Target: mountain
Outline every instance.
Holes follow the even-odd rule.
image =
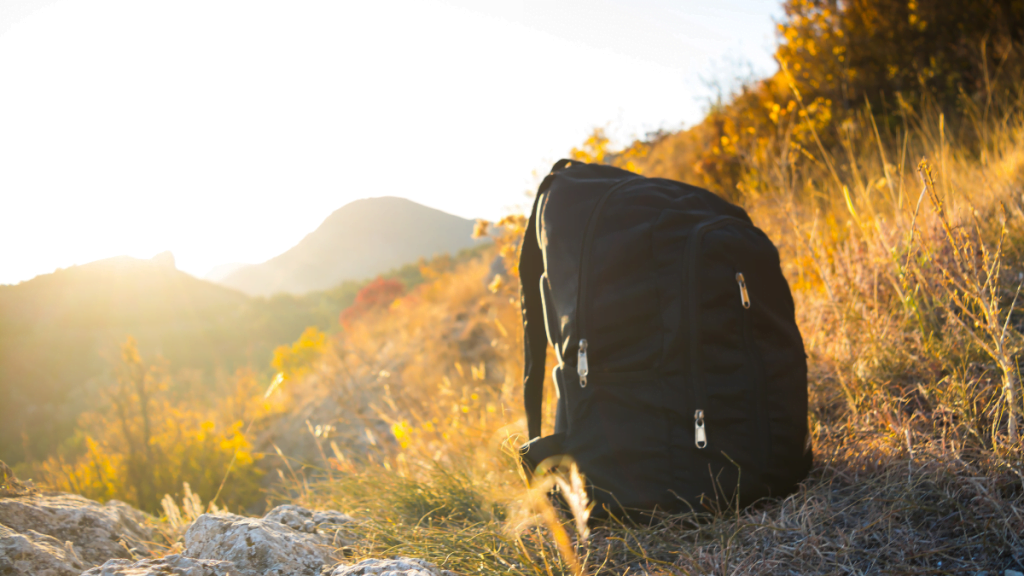
[[[173,255],[164,252],[150,260],[117,257],[55,271],[15,285],[0,285],[0,459],[12,464],[52,454],[59,444],[73,434],[79,413],[101,407],[107,400],[102,392],[114,379],[113,368],[119,360],[119,347],[129,335],[135,337],[144,358],[162,357],[175,383],[171,393],[197,402],[217,394],[227,375],[244,366],[268,377],[274,347],[292,342],[310,325],[329,332],[339,330],[339,313],[352,304],[369,279],[363,278],[299,296],[279,292],[271,297],[253,297],[176,270]],[[412,263],[385,272],[382,276],[401,281],[408,289],[424,281],[419,265]],[[458,254],[456,258],[429,263],[436,267],[477,257],[482,246]]]
[[[239,269],[251,265],[246,263],[229,263],[216,266],[207,272],[202,279],[212,282],[218,282],[227,276]]]
[[[475,244],[471,236],[474,222],[398,197],[382,197],[355,201],[335,211],[313,232],[291,249],[264,263],[242,267],[225,276],[219,283],[252,295],[269,295],[281,292],[301,294],[333,287],[345,281],[369,278],[420,258],[442,253],[454,254]]]
[[[149,260],[118,257],[67,268],[14,285],[0,285],[0,459],[12,463],[48,455],[74,432],[77,416],[106,402],[100,391],[112,381],[121,343],[131,334],[145,357],[161,356],[177,382],[186,382],[188,388],[176,392],[197,399],[214,393],[219,377],[243,366],[267,372],[275,346],[294,341],[308,325],[331,331],[339,329],[338,314],[352,303],[366,280],[380,274],[397,279],[409,287],[422,281],[415,259],[441,252],[455,254],[474,243],[470,237],[474,223],[397,197],[356,201],[333,213],[322,225],[291,250],[261,265],[244,265],[219,284],[191,276],[176,269],[173,255],[165,252]]]
[[[0,285],[0,459],[16,463],[28,455],[44,456],[73,431],[76,415],[102,401],[96,391],[113,378],[112,367],[119,357],[119,346],[130,335],[134,336],[144,357],[162,356],[172,371],[191,370],[192,394],[208,394],[217,370],[230,372],[243,365],[267,370],[274,346],[294,340],[308,324],[328,328],[355,296],[320,294],[301,299],[290,296],[261,299],[188,275],[175,268],[173,256],[166,252],[150,260],[118,257],[63,269],[14,285]]]

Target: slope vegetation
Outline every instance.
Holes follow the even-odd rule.
[[[164,364],[175,395],[201,404],[234,385],[228,375],[245,366],[259,373],[269,373],[274,347],[295,340],[308,327],[337,332],[340,313],[352,305],[369,279],[350,280],[327,290],[296,296],[281,293],[271,297],[254,297],[177,271],[169,253],[150,260],[119,257],[65,269],[11,286],[0,286],[0,458],[14,465],[26,459],[42,459],[52,454],[56,446],[71,435],[80,412],[98,409],[110,401],[108,390],[115,377],[113,367],[119,364],[121,344],[132,335],[144,356]],[[409,289],[423,281],[421,264],[411,263],[382,274]],[[444,267],[473,256],[473,251],[436,258],[432,265]]]
[[[218,365],[236,366],[267,354],[270,343],[239,330],[240,325],[251,324],[250,298],[243,294],[197,279],[174,268],[173,262],[119,257],[61,270],[12,286],[0,286],[0,457],[10,462],[19,462],[26,451],[42,457],[56,441],[68,435],[79,409],[94,404],[97,379],[105,373],[108,361],[118,358],[118,345],[129,335],[136,335],[150,352],[162,355],[176,365],[207,369]]]
[[[865,118],[845,160],[819,150],[819,163],[778,163],[790,173],[763,173],[763,195],[742,199],[755,223],[776,242],[794,297],[809,358],[809,421],[816,465],[797,493],[739,510],[730,502],[696,502],[693,511],[638,525],[614,520],[586,526],[586,503],[570,477],[559,477],[576,508],[562,517],[546,503],[552,479],[527,489],[513,455],[525,432],[520,381],[522,345],[514,275],[493,283],[483,262],[444,276],[348,332],[305,385],[347,398],[338,405],[369,406],[377,417],[320,416],[340,430],[337,452],[323,439],[324,452],[278,491],[316,506],[343,509],[366,519],[361,529],[371,535],[356,557],[384,554],[421,556],[463,573],[660,574],[875,573],[999,573],[1024,567],[1024,504],[1020,382],[1014,365],[1024,349],[1019,299],[1024,249],[1024,117],[1021,106],[968,139],[983,142],[985,154],[977,155],[945,131],[943,116],[925,111],[897,139],[880,138]],[[502,246],[515,246],[521,227]],[[546,407],[553,405],[553,390],[548,383]]]

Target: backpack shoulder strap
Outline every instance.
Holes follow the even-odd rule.
[[[545,375],[546,348],[548,343],[545,327],[545,319],[540,290],[540,279],[544,271],[543,257],[539,243],[538,209],[543,197],[547,192],[557,172],[569,166],[572,161],[564,159],[556,163],[549,174],[539,186],[522,243],[519,266],[524,343],[524,401],[527,420],[529,438],[533,439],[541,436],[541,416],[543,401],[543,383]]]

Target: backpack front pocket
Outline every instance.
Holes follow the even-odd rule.
[[[663,385],[649,370],[635,373],[599,374],[591,377],[586,387],[566,386],[576,401],[568,403],[572,407],[571,426],[566,439],[567,452],[573,457],[588,480],[614,496],[598,491],[593,497],[599,502],[617,506],[645,508],[664,503],[672,497],[664,490],[664,480],[671,470],[668,455],[668,429]]]

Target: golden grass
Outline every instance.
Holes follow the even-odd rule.
[[[281,481],[269,499],[342,510],[361,518],[357,545],[338,553],[352,559],[402,555],[423,557],[461,573],[557,574],[959,574],[1024,566],[1024,458],[1012,425],[1021,410],[1017,367],[1024,325],[1015,298],[1024,277],[1024,107],[1008,105],[1001,116],[968,113],[953,130],[942,115],[904,109],[904,127],[883,134],[866,113],[842,126],[840,155],[794,148],[783,136],[769,147],[778,157],[747,157],[748,178],[758,178],[760,194],[745,198],[751,217],[778,243],[810,357],[810,415],[816,466],[796,494],[741,510],[726,508],[652,517],[648,523],[607,520],[590,526],[556,514],[543,494],[548,485],[528,489],[512,455],[525,430],[521,396],[521,332],[515,276],[494,280],[486,258],[445,271],[382,311],[355,323],[309,375],[287,386],[300,421],[329,399],[348,408],[296,432],[315,439],[320,457],[302,463],[279,457]],[[522,219],[510,219],[495,231],[498,252],[512,258],[511,241],[522,232]],[[548,386],[546,430],[551,430],[553,394]]]

